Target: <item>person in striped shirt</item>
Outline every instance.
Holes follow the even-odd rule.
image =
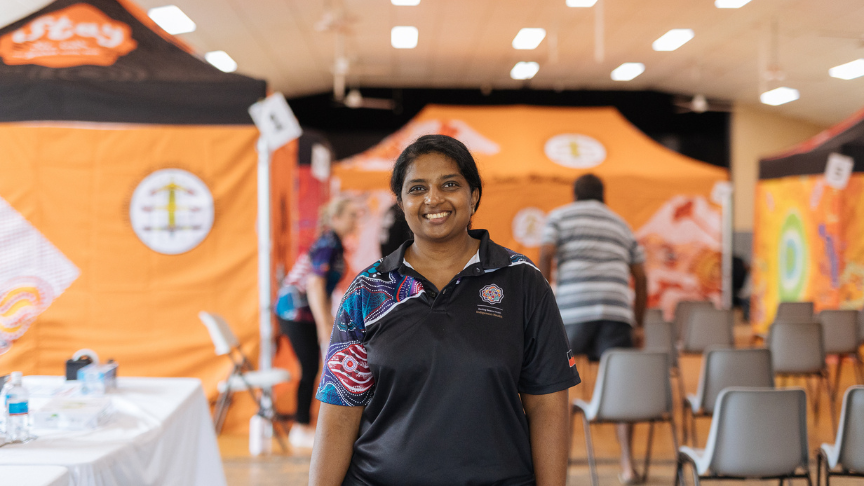
[[[644,252],[625,221],[605,205],[603,181],[593,173],[578,177],[574,185],[575,202],[553,210],[548,216],[543,233],[539,268],[548,281],[552,281],[553,260],[556,264],[556,298],[573,353],[585,355],[592,361],[598,361],[605,350],[612,348],[633,347],[633,328],[641,329],[647,298],[647,280],[644,268]],[[617,430],[622,453],[621,462],[623,471],[619,477],[622,483],[631,485],[639,481],[632,460],[632,425],[620,424]],[[630,276],[634,280],[635,300],[630,286]]]

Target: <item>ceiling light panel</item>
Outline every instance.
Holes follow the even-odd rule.
[[[238,66],[236,62],[224,51],[215,51],[207,52],[204,57],[207,62],[224,72],[228,73],[236,71]]]
[[[644,72],[645,68],[644,63],[628,62],[629,63],[624,63],[611,72],[611,79],[615,81],[630,81]]]
[[[539,64],[536,62],[518,62],[512,69],[510,73],[511,78],[517,80],[527,80],[533,78],[539,70]]]
[[[391,0],[391,3],[396,6],[418,6],[421,0]]]
[[[672,29],[656,40],[652,44],[652,46],[655,51],[674,51],[691,40],[694,36],[694,31],[691,29]]]
[[[522,28],[515,37],[512,42],[512,48],[520,50],[531,50],[537,48],[547,34],[544,28]]]
[[[830,68],[828,74],[832,77],[845,80],[855,79],[864,75],[864,59],[857,59],[857,60]]]
[[[796,89],[785,87],[780,87],[775,89],[765,92],[760,95],[760,101],[765,104],[775,106],[787,103],[799,99],[799,93]]]
[[[419,33],[418,29],[413,26],[396,26],[391,29],[391,46],[398,49],[412,49],[416,47],[418,43]]]
[[[196,24],[178,7],[174,5],[167,5],[169,6],[158,7],[148,10],[148,16],[169,34],[174,35],[192,32],[196,30]]]
[[[597,0],[566,0],[566,5],[569,7],[587,8],[592,7],[596,4]]]
[[[752,0],[715,0],[715,7],[720,8],[725,8],[732,9],[739,8],[749,3]]]

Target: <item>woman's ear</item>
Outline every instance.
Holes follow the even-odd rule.
[[[472,192],[471,201],[471,214],[475,214],[473,213],[476,212],[476,207],[479,201],[480,195],[479,189],[475,188]]]

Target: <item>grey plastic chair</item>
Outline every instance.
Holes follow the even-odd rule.
[[[714,309],[713,303],[709,301],[679,301],[676,306],[673,321],[676,333],[676,342],[681,340],[686,333],[686,327],[690,317],[690,314],[696,309]]]
[[[813,397],[814,414],[818,416],[820,400],[819,384],[823,384],[829,397],[832,426],[836,426],[836,419],[834,403],[834,396],[829,381],[825,356],[822,327],[818,322],[774,322],[770,329],[768,339],[768,347],[771,351],[774,374],[783,377],[815,377],[818,383]]]
[[[849,386],[844,395],[840,421],[836,439],[834,444],[823,443],[817,453],[817,486],[821,483],[821,470],[824,462],[826,466],[826,486],[830,485],[830,476],[843,476],[864,477],[864,386]],[[840,471],[831,471],[839,465]]]
[[[663,310],[658,308],[650,308],[645,310],[644,322],[645,324],[655,322],[666,322],[663,314]]]
[[[684,462],[691,464],[696,486],[703,480],[744,479],[781,479],[804,478],[812,486],[812,481],[809,474],[806,409],[806,395],[803,389],[787,389],[783,390],[729,387],[723,390],[717,398],[706,449],[695,449],[685,446],[680,448],[677,463],[676,485],[684,483]]]
[[[774,319],[775,321],[794,322],[812,322],[814,319],[814,306],[813,302],[780,302],[778,306],[777,312]]]
[[[713,347],[706,350],[703,358],[697,394],[684,397],[683,410],[685,417],[682,424],[684,441],[697,446],[696,417],[712,417],[716,400],[723,389],[731,387],[775,388],[770,350],[764,348],[742,349],[719,348]],[[689,425],[686,417],[689,413]]]
[[[674,333],[673,323],[661,320],[659,321],[650,321],[646,318],[644,329],[644,337],[643,346],[646,351],[661,351],[667,353],[669,358],[670,372],[670,376],[676,380],[680,399],[684,398],[686,393],[681,369],[679,363],[675,332]],[[684,420],[683,411],[682,413],[682,420]]]
[[[591,423],[649,423],[648,442],[641,481],[647,478],[650,461],[654,422],[666,422],[670,424],[673,443],[677,451],[678,445],[673,414],[673,407],[669,374],[668,356],[666,352],[617,349],[613,349],[604,353],[601,358],[597,379],[590,404],[578,399],[573,402],[572,413],[582,413],[589,463],[593,486],[598,486],[598,481],[594,452],[590,429]]]
[[[683,331],[681,353],[703,353],[709,346],[721,346],[734,347],[733,327],[734,321],[732,311],[710,308],[702,306],[691,309]]]
[[[822,326],[825,355],[835,355],[838,359],[833,390],[835,403],[838,391],[844,357],[853,359],[855,372],[858,383],[864,383],[864,371],[859,353],[859,333],[858,312],[854,310],[826,310],[819,313],[818,319]]]

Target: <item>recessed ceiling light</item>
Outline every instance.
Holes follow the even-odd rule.
[[[391,46],[398,49],[411,49],[416,47],[418,42],[419,32],[417,28],[412,26],[396,26],[391,29]]]
[[[643,73],[645,69],[644,63],[628,62],[622,64],[611,72],[611,79],[617,81],[628,81],[633,79]]]
[[[864,59],[858,59],[848,63],[842,64],[829,69],[829,76],[837,78],[847,80],[855,79],[864,75]]]
[[[546,36],[546,31],[542,28],[522,28],[513,40],[512,45],[514,49],[525,50],[529,50],[537,48],[538,46]]]
[[[148,11],[148,16],[169,34],[174,35],[196,31],[196,24],[178,7],[174,5],[167,6],[153,8]]]
[[[236,71],[238,66],[236,62],[224,51],[215,51],[207,52],[204,57],[207,62],[224,72],[228,73]]]
[[[775,106],[787,103],[799,99],[799,93],[796,89],[785,87],[780,87],[775,89],[765,92],[760,95],[760,101],[765,104]]]
[[[510,75],[512,79],[519,80],[525,80],[533,78],[539,70],[539,64],[536,62],[518,62],[511,70]]]
[[[653,49],[656,51],[674,51],[686,43],[694,37],[694,31],[691,29],[672,29],[656,40],[652,44]]]
[[[594,6],[598,0],[566,0],[566,5],[569,7],[576,7],[585,8]]]
[[[421,0],[391,0],[391,3],[396,6],[418,6]]]
[[[739,8],[745,5],[752,0],[715,0],[715,7],[720,8],[731,8],[729,9]]]

